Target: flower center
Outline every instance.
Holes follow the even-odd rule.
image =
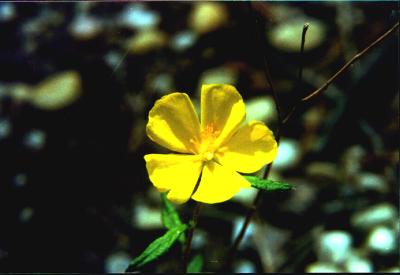
[[[203,158],[205,161],[209,161],[213,159],[214,157],[214,153],[210,152],[206,152],[204,153],[203,154]]]
[[[203,159],[206,161],[212,160],[214,157],[214,153],[216,149],[213,143],[220,133],[220,131],[216,129],[216,128],[212,122],[204,127],[201,133],[201,139],[200,141],[196,139],[191,139],[190,141],[197,149],[198,154],[202,155]]]

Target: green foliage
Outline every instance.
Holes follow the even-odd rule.
[[[252,187],[266,191],[290,190],[295,188],[293,186],[287,183],[267,179],[263,179],[253,176],[244,176],[246,180],[250,182]]]
[[[161,193],[161,198],[163,207],[162,210],[162,217],[161,215],[163,225],[168,229],[171,229],[177,226],[179,226],[183,224],[175,207],[166,197],[166,193]],[[185,239],[185,234],[181,234],[179,238],[179,242],[184,243],[186,238]]]
[[[197,273],[201,272],[203,265],[203,259],[202,255],[198,254],[189,262],[187,269],[187,273]]]
[[[187,229],[187,225],[182,224],[168,230],[164,235],[160,237],[155,240],[137,257],[131,261],[127,270],[128,271],[132,271],[139,267],[140,267],[156,259],[168,251],[169,249],[175,242],[182,233]]]

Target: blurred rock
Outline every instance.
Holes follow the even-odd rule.
[[[113,70],[114,71],[120,66],[122,65],[124,60],[123,56],[120,52],[111,50],[113,51],[111,51],[107,52],[104,56],[104,60]]]
[[[264,271],[268,271],[275,270],[282,265],[287,257],[284,250],[284,245],[287,244],[290,234],[290,232],[263,222],[254,222],[254,231],[252,241],[258,252]]]
[[[348,272],[353,273],[367,272],[365,273],[373,272],[373,266],[372,262],[368,259],[360,256],[355,253],[351,253],[346,260],[344,264],[345,270]]]
[[[161,73],[152,78],[150,83],[149,88],[162,95],[163,95],[172,90],[174,86],[174,80],[171,74],[167,73]]]
[[[263,121],[267,123],[267,124],[271,122],[276,120],[277,117],[275,105],[273,98],[270,96],[262,96],[264,97],[251,98],[253,99],[246,100],[246,121],[257,120]]]
[[[302,118],[302,121],[304,125],[304,128],[308,131],[313,131],[317,130],[323,121],[326,114],[326,109],[320,105],[316,105],[309,108],[304,114]]]
[[[17,174],[14,178],[14,182],[15,186],[20,187],[21,187],[25,186],[27,182],[27,178],[26,174],[25,174],[19,173],[21,174]]]
[[[160,17],[159,14],[146,8],[145,4],[139,3],[132,3],[127,5],[121,14],[119,20],[123,26],[137,30],[147,29],[156,27],[160,21]]]
[[[170,43],[171,48],[178,52],[181,52],[192,46],[196,43],[197,39],[197,35],[193,32],[189,30],[185,30],[187,31],[183,31],[179,32],[172,37]]]
[[[210,69],[204,71],[199,80],[200,86],[204,84],[230,84],[235,86],[237,82],[237,76],[236,72],[232,69],[228,67],[219,67]],[[199,91],[200,94],[200,88],[198,91]]]
[[[23,141],[24,145],[28,147],[29,149],[34,150],[36,151],[41,149],[44,147],[46,140],[46,135],[43,131],[39,130],[33,130],[29,132],[24,136]]]
[[[388,188],[387,183],[384,177],[380,175],[368,172],[362,172],[357,175],[355,179],[358,186],[363,190],[372,190],[384,193],[388,191]]]
[[[274,161],[273,169],[283,170],[286,169],[293,167],[299,162],[302,153],[299,145],[297,141],[293,139],[283,138],[282,138],[279,145],[278,149],[278,153],[276,158]]]
[[[33,88],[30,96],[30,100],[31,104],[38,108],[51,111],[61,109],[66,107],[70,105],[74,102],[80,97],[81,93],[81,80],[79,74],[75,71],[67,71],[65,72],[59,73],[51,76],[43,81]]]
[[[362,161],[365,156],[366,156],[366,152],[364,148],[360,145],[354,145],[345,150],[342,157],[343,168],[346,176],[349,177],[356,175],[361,169],[362,165]]]
[[[22,223],[26,223],[30,221],[32,218],[34,214],[34,209],[30,207],[27,207],[23,208],[21,212],[20,211],[19,219]]]
[[[400,273],[400,267],[394,266],[396,267],[392,267],[384,270],[379,271],[379,272],[390,273]]]
[[[308,164],[306,168],[306,175],[311,177],[328,179],[333,180],[338,180],[339,177],[338,168],[335,163],[325,162],[313,162],[309,164]]]
[[[289,178],[285,181],[292,183],[296,187],[296,191],[291,193],[290,198],[287,202],[283,207],[288,210],[295,213],[301,214],[313,204],[316,198],[316,193],[317,191],[315,186],[310,184],[308,181],[301,180],[293,178]]]
[[[342,263],[347,259],[350,253],[352,244],[352,237],[349,232],[337,230],[335,231],[330,231],[322,233],[319,238],[317,245],[317,251],[318,259],[322,262],[337,264]]]
[[[13,3],[5,2],[1,3],[0,4],[0,22],[4,22],[9,21],[15,18],[16,16],[16,11],[15,7]]]
[[[243,188],[231,199],[234,201],[242,203],[243,205],[250,206],[255,198],[258,191],[254,188]]]
[[[213,31],[217,29],[223,25],[228,22],[228,13],[224,4],[216,2],[197,2],[193,4],[193,8],[189,16],[189,20],[188,24],[197,33],[201,34]]]
[[[236,273],[254,273],[257,271],[255,266],[251,261],[247,260],[238,260],[234,265],[233,272]]]
[[[374,251],[381,254],[389,254],[395,251],[396,248],[398,248],[398,243],[399,239],[394,230],[388,227],[384,226],[376,226],[370,233],[367,239],[367,247],[373,251]]]
[[[300,51],[301,40],[303,27],[305,23],[309,23],[309,27],[306,36],[304,48],[304,51],[308,51],[318,47],[322,44],[326,37],[326,28],[323,22],[319,20],[312,18],[303,18],[294,18],[287,20],[281,22],[271,28],[268,32],[268,37],[271,44],[276,48],[283,51],[292,52],[296,53]]]
[[[134,210],[133,221],[133,225],[139,229],[149,230],[150,229],[158,229],[163,227],[161,217],[161,213],[160,209],[152,208],[142,203],[138,203],[135,208]]]
[[[11,134],[12,128],[11,122],[7,119],[0,119],[0,140],[7,138]]]
[[[71,23],[69,27],[69,31],[70,33],[75,39],[80,40],[90,40],[98,36],[101,32],[103,28],[103,25],[101,20],[94,17],[83,14],[75,17]]]
[[[388,224],[394,222],[398,218],[398,214],[396,208],[392,204],[386,203],[382,203],[370,207],[364,210],[354,213],[351,219],[351,223],[354,227],[366,230],[380,224]]]
[[[129,150],[133,152],[134,151],[141,145],[144,139],[146,131],[146,121],[142,120],[144,119],[139,119],[133,126],[131,129],[129,140],[129,145],[128,143]]]
[[[332,264],[320,262],[315,262],[313,263],[308,265],[306,268],[305,272],[310,273],[340,273],[344,271]]]
[[[239,246],[239,249],[243,249],[251,245],[251,237],[253,234],[254,229],[254,225],[251,221],[245,233]],[[244,218],[242,217],[238,217],[233,220],[233,227],[231,239],[232,241],[233,242],[238,235],[240,231],[244,221]]]
[[[130,262],[132,258],[131,256],[124,252],[117,252],[108,256],[105,260],[105,272],[108,273],[124,273]]]
[[[9,95],[14,101],[18,103],[21,102],[26,102],[31,100],[32,95],[31,90],[32,92],[32,88],[26,84],[18,83],[19,84],[12,85],[9,90]]]
[[[126,47],[128,51],[132,54],[144,54],[149,52],[155,50],[159,49],[165,46],[167,42],[167,36],[165,33],[155,29],[145,29],[141,30],[126,42]]]
[[[202,249],[205,245],[207,240],[206,237],[206,232],[205,232],[199,228],[196,228],[195,234],[193,234],[193,237],[191,247],[193,249]]]

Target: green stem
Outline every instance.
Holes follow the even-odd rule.
[[[200,209],[202,204],[198,202],[197,201],[193,211],[193,215],[191,220],[189,222],[189,228],[186,242],[184,247],[183,258],[183,266],[182,264],[183,269],[183,273],[187,273],[187,268],[190,255],[191,243],[192,243],[193,235],[195,229],[197,225]]]

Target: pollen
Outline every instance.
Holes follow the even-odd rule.
[[[207,161],[209,161],[213,159],[214,158],[214,154],[211,152],[207,152],[203,154],[204,159]]]
[[[217,128],[212,123],[207,125],[206,125],[202,131],[202,138],[205,139],[215,139],[220,133],[220,131],[215,129]]]

